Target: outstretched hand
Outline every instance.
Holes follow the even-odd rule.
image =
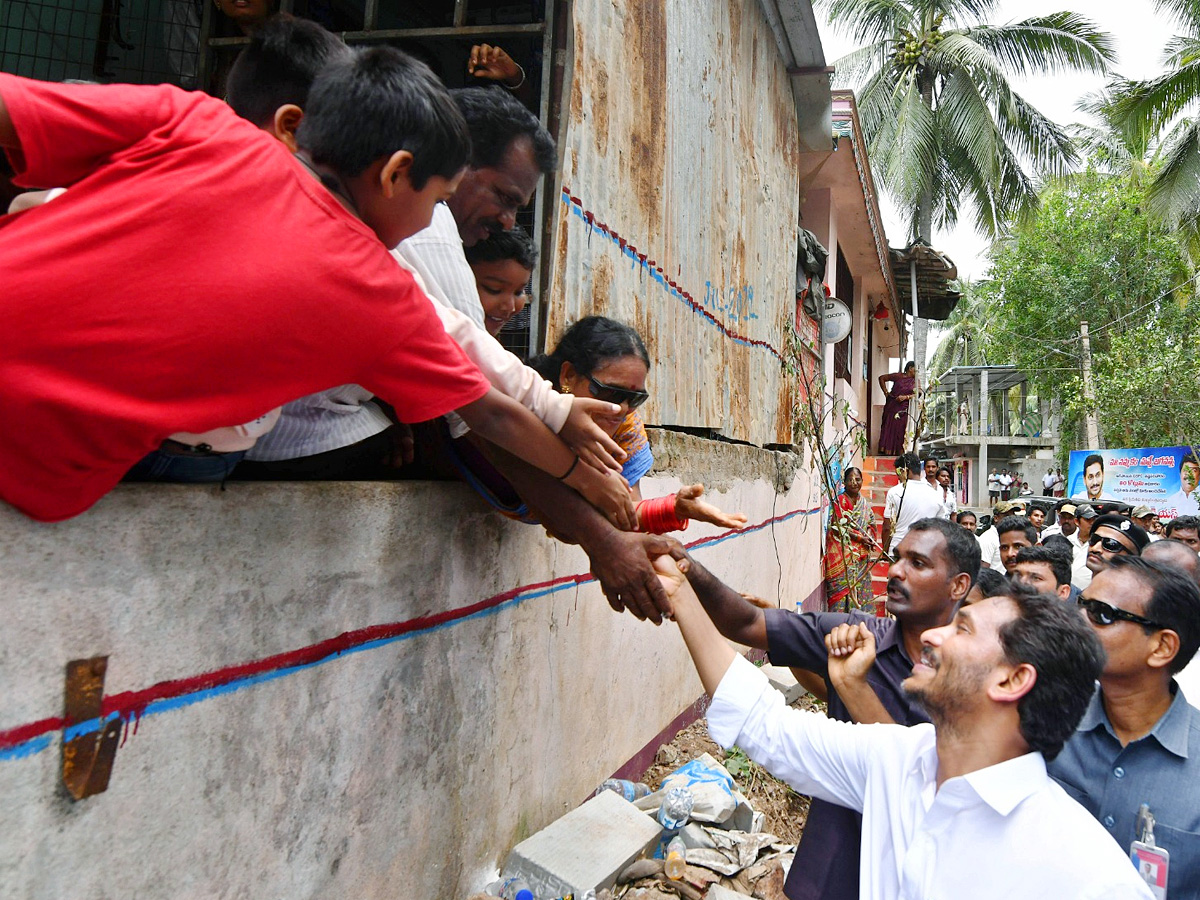
[[[524,78],[524,73],[516,62],[501,47],[486,44],[472,46],[468,60],[467,69],[468,73],[478,78],[500,82],[511,88],[517,87]]]
[[[677,517],[707,522],[725,528],[736,529],[744,527],[748,521],[746,515],[739,513],[727,514],[715,506],[700,499],[705,491],[702,484],[697,484],[681,487],[676,493],[675,510]]]
[[[592,572],[598,581],[611,607],[618,612],[627,610],[640,620],[649,619],[656,624],[660,624],[664,615],[670,615],[672,610],[668,595],[651,561],[665,554],[678,561],[678,568],[685,571],[689,561],[684,547],[673,539],[660,535],[613,531],[606,535],[602,543],[588,548]]]
[[[602,471],[609,470],[620,472],[627,455],[607,432],[596,423],[595,417],[612,416],[620,412],[620,407],[611,403],[590,398],[574,397],[568,418],[559,432],[560,437],[582,461]]]

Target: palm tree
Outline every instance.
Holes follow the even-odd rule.
[[[972,282],[962,282],[960,286],[962,297],[950,316],[945,321],[934,325],[936,332],[944,334],[930,360],[929,369],[932,377],[938,377],[954,366],[979,366],[988,364],[990,321],[995,312],[993,306]]]
[[[1161,162],[1153,178],[1148,197],[1150,207],[1167,226],[1184,231],[1193,242],[1200,228],[1200,120],[1195,117],[1200,111],[1200,3],[1195,0],[1155,0],[1158,9],[1174,16],[1184,31],[1167,42],[1163,61],[1166,71],[1157,78],[1137,82],[1117,81],[1110,85],[1114,120],[1126,134],[1143,132],[1160,143],[1159,156]]]
[[[841,81],[856,89],[859,112],[874,168],[909,220],[910,238],[931,244],[933,227],[953,228],[965,197],[974,209],[977,227],[984,235],[995,235],[1005,224],[1032,211],[1038,198],[1034,176],[1063,174],[1073,166],[1078,157],[1068,134],[1012,89],[1010,78],[1068,70],[1106,72],[1114,57],[1112,39],[1076,13],[1060,12],[995,27],[982,21],[997,8],[997,0],[827,0],[831,20],[864,45],[835,63]],[[919,319],[913,324],[918,364],[922,369],[927,322]]]

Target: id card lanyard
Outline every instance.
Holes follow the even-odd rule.
[[[1155,819],[1147,804],[1141,804],[1135,824],[1135,829],[1140,838],[1132,842],[1130,848],[1130,858],[1156,900],[1166,900],[1167,896],[1169,861],[1168,849],[1156,847],[1154,832]]]

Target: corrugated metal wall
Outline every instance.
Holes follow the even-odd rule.
[[[594,312],[634,323],[647,343],[652,359],[648,423],[717,429],[729,437],[758,444],[790,442],[792,385],[780,365],[794,313],[797,204],[797,114],[775,41],[757,0],[577,0],[572,5],[572,64],[566,88],[566,134],[554,239],[549,314],[550,345],[570,322]]]

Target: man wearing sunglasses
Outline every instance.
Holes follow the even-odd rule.
[[[1087,567],[1093,576],[1109,567],[1116,556],[1139,556],[1141,552],[1150,542],[1148,534],[1139,526],[1122,516],[1114,514],[1108,514],[1095,519],[1088,541]]]
[[[1137,814],[1144,803],[1154,818],[1154,844],[1169,854],[1166,888],[1168,898],[1200,896],[1200,725],[1200,711],[1189,705],[1174,679],[1200,647],[1200,593],[1193,578],[1179,569],[1128,554],[1116,554],[1076,601],[1104,647],[1107,657],[1098,688],[1073,737],[1049,767],[1050,775],[1095,816],[1125,850],[1142,837]]]

